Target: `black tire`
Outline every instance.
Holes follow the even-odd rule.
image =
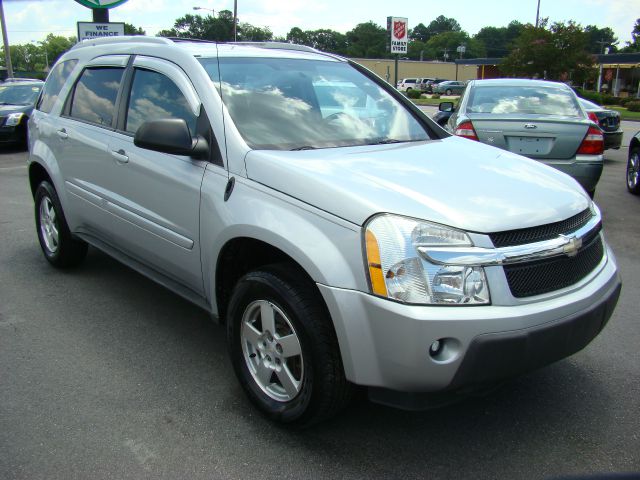
[[[628,159],[626,173],[626,182],[628,191],[635,195],[640,195],[640,146],[636,146],[630,149]]]
[[[452,91],[449,89],[447,89],[445,93],[447,96],[451,96],[452,95]]]
[[[53,186],[47,181],[42,181],[35,191],[35,219],[38,238],[45,258],[54,266],[58,268],[66,268],[76,266],[84,260],[88,247],[84,241],[74,238],[70,232],[57,194]],[[47,231],[53,226],[58,233],[53,238],[47,235]],[[53,212],[54,216],[47,216],[47,212]],[[52,240],[57,237],[57,241]]]
[[[283,265],[273,265],[260,270],[251,272],[241,278],[234,288],[228,307],[227,324],[228,344],[232,363],[239,381],[252,402],[270,419],[291,426],[300,428],[309,426],[334,415],[350,402],[355,387],[346,380],[337,340],[331,321],[314,284],[291,267]],[[276,399],[273,395],[279,388],[284,396],[288,396],[278,370],[268,373],[267,387],[261,386],[256,367],[261,368],[273,359],[267,350],[257,351],[242,331],[258,301],[283,313],[283,318],[277,311],[274,324],[283,325],[288,321],[299,342],[300,354],[276,362],[298,373],[298,391],[288,399]],[[268,347],[269,333],[262,324],[262,311],[261,306],[258,333],[262,333],[267,342],[257,341],[261,348]],[[280,328],[276,325],[271,342],[277,342],[284,337],[275,332]],[[274,362],[267,368],[277,368]],[[272,348],[271,355],[276,352]]]

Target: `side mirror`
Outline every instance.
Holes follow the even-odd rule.
[[[209,151],[208,143],[204,137],[198,135],[194,140],[192,137],[188,127],[184,119],[161,119],[144,122],[138,129],[134,137],[134,144],[141,148],[170,154],[190,156],[196,158],[207,158]]]
[[[439,111],[446,112],[453,112],[454,110],[454,106],[453,102],[441,102],[439,105]]]

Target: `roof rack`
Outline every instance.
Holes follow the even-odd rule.
[[[232,45],[236,45],[251,46],[259,48],[272,49],[276,49],[291,50],[308,52],[317,53],[325,53],[313,48],[305,45],[295,44],[284,42],[273,42],[269,41],[265,42],[258,42],[242,41],[240,42],[229,42],[226,44]]]
[[[220,43],[214,40],[198,39],[185,37],[162,37],[174,42],[179,43],[183,42],[204,43],[209,43],[215,44]]]
[[[137,35],[135,36],[99,37],[92,39],[86,39],[74,45],[71,49],[77,49],[100,45],[124,43],[153,44],[162,44],[166,45],[172,43],[172,41],[163,37],[154,37]]]

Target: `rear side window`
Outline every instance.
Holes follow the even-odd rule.
[[[124,70],[123,68],[109,67],[86,68],[76,85],[70,108],[70,117],[105,126],[111,126],[115,113],[116,100]]]
[[[77,60],[69,60],[57,64],[51,72],[47,80],[39,100],[36,106],[36,109],[46,113],[50,113],[57,99],[64,84],[78,62]]]
[[[185,119],[192,136],[195,136],[197,117],[193,114],[185,97],[175,83],[165,75],[150,70],[136,69],[134,75],[127,113],[125,130],[134,134],[144,121],[171,118]]]

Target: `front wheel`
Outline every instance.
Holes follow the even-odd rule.
[[[640,195],[640,147],[636,146],[637,147],[632,148],[629,154],[627,165],[627,187],[630,193],[637,195]]]
[[[347,404],[351,397],[353,386],[346,380],[335,333],[325,308],[314,285],[302,275],[283,265],[275,265],[246,274],[235,286],[229,304],[227,320],[228,341],[231,360],[240,383],[252,402],[272,420],[298,427],[305,427],[334,415]]]
[[[47,181],[42,181],[35,191],[35,220],[39,242],[46,259],[54,266],[60,268],[72,267],[82,262],[86,255],[88,247],[86,243],[73,237],[70,232],[57,194],[53,186]]]
[[[449,89],[447,89],[445,93],[446,93],[447,96],[451,96],[452,95],[452,91]]]

